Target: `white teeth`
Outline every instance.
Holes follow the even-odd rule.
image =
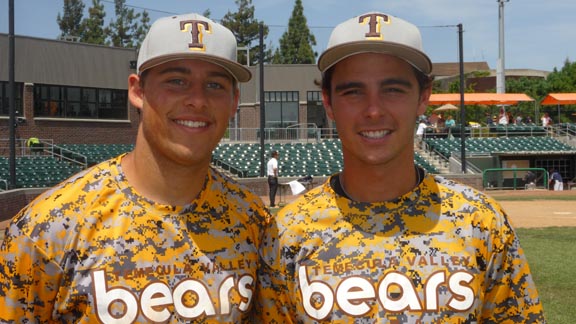
[[[388,130],[381,130],[377,131],[366,131],[361,133],[362,135],[363,136],[369,138],[381,138],[389,134],[391,132]]]
[[[176,120],[175,122],[178,124],[188,127],[195,128],[199,128],[204,127],[208,124],[205,122],[194,121],[186,120]]]

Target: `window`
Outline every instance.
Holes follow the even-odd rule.
[[[10,101],[10,97],[9,82],[0,81],[0,116],[9,116],[10,112],[9,101]],[[23,84],[14,82],[16,95],[15,98],[15,116],[23,116],[23,104],[22,100],[23,88]]]
[[[284,92],[280,91],[275,91],[271,92],[265,92],[266,128],[284,128],[291,125],[297,124],[299,119],[299,96],[297,91],[288,91]]]
[[[128,119],[127,94],[127,90],[122,90],[106,89],[42,85],[37,84],[34,88],[34,111],[36,117],[74,118],[87,119]]]
[[[319,128],[329,128],[328,122],[322,100],[321,93],[320,91],[307,91],[307,123],[311,124],[315,124]]]

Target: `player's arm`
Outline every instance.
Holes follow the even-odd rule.
[[[494,253],[488,268],[484,304],[481,322],[510,323],[545,323],[542,305],[525,256],[520,244],[518,237],[506,220],[501,228],[495,230],[494,245]]]
[[[43,250],[39,249],[35,242],[26,235],[23,235],[17,223],[13,222],[6,231],[4,240],[0,247],[0,303],[2,311],[0,313],[0,322],[20,322],[24,319],[29,319],[39,323],[49,322],[53,310],[55,298],[58,292],[58,286],[62,273],[59,267],[47,258]]]
[[[293,323],[292,312],[292,301],[295,297],[290,295],[291,290],[290,285],[294,281],[287,277],[287,270],[282,257],[282,248],[279,242],[279,233],[273,218],[265,233],[264,239],[260,246],[259,252],[260,256],[258,274],[258,281],[254,308],[255,312],[256,323]]]

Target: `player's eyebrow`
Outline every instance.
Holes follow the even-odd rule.
[[[403,86],[409,88],[413,88],[413,83],[406,79],[402,78],[388,78],[381,81],[380,84],[381,87],[395,85]],[[361,88],[365,87],[365,83],[360,81],[351,81],[349,82],[345,82],[335,85],[335,91],[340,92],[348,89],[357,88]]]
[[[408,88],[412,88],[413,87],[413,83],[406,79],[402,78],[388,78],[390,79],[386,79],[381,82],[381,86],[398,85],[403,86]]]
[[[192,70],[186,67],[174,66],[176,67],[167,67],[158,72],[160,75],[165,74],[171,73],[192,74],[193,72]],[[225,72],[215,71],[209,71],[209,76],[213,77],[217,77],[229,79],[233,79],[231,75]]]
[[[360,82],[354,82],[356,81],[352,82],[346,82],[335,85],[334,91],[336,92],[340,92],[349,89],[356,88],[360,88],[364,87],[364,83]]]

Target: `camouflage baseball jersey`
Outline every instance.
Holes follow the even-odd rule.
[[[40,196],[14,218],[7,230],[0,257],[0,322],[26,322],[51,323],[149,323],[153,322],[236,323],[248,321],[255,288],[259,243],[268,214],[260,199],[241,186],[210,168],[202,193],[188,206],[172,206],[157,204],[139,195],[129,186],[120,168],[121,155],[75,176]]]
[[[284,208],[271,223],[261,246],[262,268],[259,274],[260,284],[256,300],[257,312],[264,323],[544,323],[543,310],[523,252],[505,213],[494,200],[470,188],[439,177],[426,175],[421,183],[412,191],[393,201],[378,203],[365,203],[353,202],[335,191],[336,186],[331,180],[309,192]]]

